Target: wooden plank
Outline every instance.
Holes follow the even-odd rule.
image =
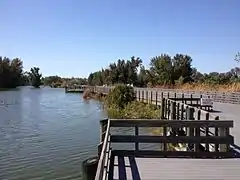
[[[228,158],[233,157],[233,153],[231,152],[203,152],[185,151],[160,151],[148,150],[150,151],[142,150],[138,151],[126,150],[113,150],[115,155],[118,156],[127,156],[142,157],[146,157],[144,158],[151,157],[151,158],[155,157],[159,158],[166,157],[171,158],[169,157],[176,158],[184,158],[188,157],[203,158],[203,157],[206,158],[224,157]]]
[[[239,180],[240,172],[240,159],[195,159],[187,158],[189,159],[173,158],[152,158],[130,157],[133,159],[130,163],[130,168],[126,163],[125,167],[127,172],[128,169],[132,172],[127,173],[127,180],[187,180]],[[114,176],[116,177],[110,179],[120,180],[119,176]],[[116,160],[115,162],[116,167],[120,166],[119,165]],[[132,168],[133,165],[137,168]],[[136,174],[139,175],[137,178]]]
[[[184,120],[181,121],[177,120],[169,120],[149,119],[126,119],[128,120],[120,119],[111,119],[110,122],[110,126],[113,127],[136,127],[134,126],[143,127],[174,127],[178,128],[185,127],[191,127],[195,128],[200,127],[233,127],[233,121],[231,120],[221,120],[217,121],[213,120],[200,120],[196,121]]]
[[[155,136],[141,135],[137,136],[129,135],[111,135],[110,141],[116,143],[129,143],[133,142],[144,143],[210,143],[227,144],[231,144],[234,142],[233,138],[234,137],[230,135],[228,136],[197,136],[199,137],[193,136]]]

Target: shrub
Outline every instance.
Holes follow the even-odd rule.
[[[123,109],[125,106],[133,101],[134,101],[135,98],[134,91],[133,87],[126,85],[116,85],[107,96],[106,101],[108,107],[113,107],[119,109]]]
[[[91,90],[88,88],[84,90],[83,94],[83,98],[86,99],[91,98],[92,94]]]

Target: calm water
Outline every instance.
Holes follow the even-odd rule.
[[[41,179],[62,179],[81,179],[81,169],[82,161],[97,154],[97,145],[99,142],[99,120],[104,117],[101,104],[95,100],[84,101],[79,94],[65,94],[64,89],[52,89],[48,88],[34,89],[28,87],[24,87],[19,90],[0,92],[0,179],[16,180]]]

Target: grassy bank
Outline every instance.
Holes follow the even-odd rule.
[[[86,89],[83,94],[83,98],[86,99],[94,99],[99,100],[104,102],[104,107],[107,113],[109,118],[124,119],[159,119],[160,117],[160,109],[158,109],[155,105],[145,104],[147,103],[138,102],[135,100],[133,88],[123,85],[117,85],[106,97],[102,94],[95,93],[90,90],[91,89]]]
[[[134,101],[130,103],[129,103],[125,106],[122,108],[117,108],[114,106],[106,106],[109,118],[126,119],[159,119],[160,117],[160,111],[155,105],[145,104],[141,102]]]

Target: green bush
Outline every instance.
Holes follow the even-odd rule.
[[[106,101],[108,107],[111,107],[119,109],[123,109],[125,106],[133,101],[134,101],[135,97],[134,91],[133,87],[126,85],[116,85],[107,96]]]
[[[148,104],[146,104],[139,102],[135,101],[128,104],[123,108],[121,109],[117,109],[113,107],[108,107],[107,110],[108,116],[109,118],[126,119],[160,119],[160,112],[158,108],[156,108],[156,106]]]

